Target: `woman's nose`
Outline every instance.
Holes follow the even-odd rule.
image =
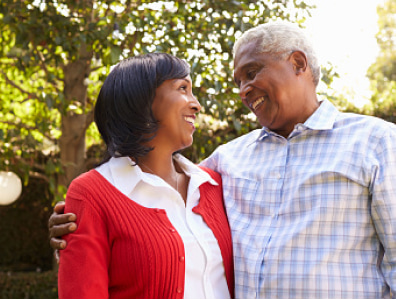
[[[191,108],[197,112],[199,112],[201,110],[201,106],[199,102],[195,96],[193,95],[192,94],[192,99],[190,103],[191,103]]]

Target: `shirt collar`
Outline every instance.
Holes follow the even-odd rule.
[[[332,129],[336,120],[337,116],[339,112],[335,106],[329,101],[326,99],[321,101],[319,106],[311,116],[302,124],[297,124],[296,127],[302,127],[307,128],[313,130],[328,130]],[[259,141],[270,135],[278,135],[269,129],[267,127],[263,127],[257,139]]]
[[[126,195],[129,195],[130,193],[142,179],[143,173],[138,165],[135,166],[133,161],[128,157],[112,157],[108,162],[108,166],[110,171],[111,177],[116,188]]]
[[[321,100],[320,105],[316,111],[309,117],[303,125],[308,128],[314,130],[329,130],[333,128],[338,114],[340,113],[335,106],[329,101],[326,99],[322,101]]]
[[[201,186],[204,182],[208,182],[213,185],[218,185],[218,184],[208,173],[204,171],[195,164],[180,154],[176,154],[175,153],[174,158],[178,163],[185,173],[192,178],[192,176],[196,176],[198,181],[199,181]]]
[[[149,184],[156,186],[166,185],[160,178],[154,175],[142,172],[141,168],[137,165],[128,157],[113,157],[107,162],[114,185],[116,188],[126,195],[129,195],[140,181],[144,181]],[[218,183],[207,173],[180,154],[175,154],[174,158],[186,174],[192,178],[194,177],[194,182],[198,183],[199,186],[206,182],[208,182],[213,185],[218,185]]]

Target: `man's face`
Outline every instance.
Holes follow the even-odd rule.
[[[240,95],[244,104],[256,115],[260,124],[283,136],[288,136],[296,124],[304,121],[308,118],[304,94],[304,90],[306,93],[306,84],[305,76],[301,76],[306,70],[306,56],[302,53],[290,53],[285,59],[279,60],[275,59],[273,55],[266,53],[256,53],[256,42],[253,41],[241,46],[235,56],[234,65],[235,65],[234,78],[236,83],[240,89]],[[304,65],[303,72],[299,68]],[[305,59],[304,63],[301,62]]]

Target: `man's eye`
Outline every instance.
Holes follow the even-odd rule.
[[[253,79],[255,77],[256,73],[256,71],[255,70],[251,70],[247,72],[247,78],[249,79]]]

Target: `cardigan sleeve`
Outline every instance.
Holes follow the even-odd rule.
[[[64,237],[67,242],[67,248],[61,251],[58,279],[59,298],[109,298],[108,288],[109,286],[108,268],[110,257],[110,248],[108,240],[107,227],[105,222],[97,209],[90,204],[87,200],[89,196],[79,190],[76,185],[71,184],[67,194],[65,212],[74,212],[77,217],[77,231]]]

